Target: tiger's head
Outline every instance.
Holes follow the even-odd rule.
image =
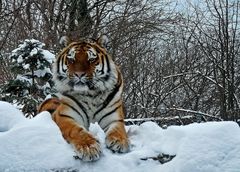
[[[107,91],[113,89],[117,83],[119,78],[119,71],[113,61],[111,57],[107,52],[105,48],[102,46],[103,42],[103,38],[102,37],[94,41],[87,41],[73,42],[67,45],[58,56],[54,64],[54,78],[53,78],[58,91],[62,92],[75,91],[83,94],[86,93],[97,93]]]

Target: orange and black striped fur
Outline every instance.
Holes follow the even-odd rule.
[[[53,69],[55,86],[61,95],[58,99],[55,98],[47,100],[40,105],[39,112],[47,110],[51,113],[53,119],[59,127],[65,139],[72,144],[76,151],[79,158],[85,161],[93,161],[98,159],[101,153],[100,145],[99,142],[88,130],[90,122],[97,122],[106,134],[106,138],[105,142],[108,148],[115,152],[127,152],[129,149],[129,141],[125,130],[124,121],[124,115],[122,99],[123,81],[122,75],[118,67],[114,63],[111,57],[101,43],[102,39],[101,38],[96,41],[92,42],[85,41],[73,42],[66,46],[58,56],[54,64]]]

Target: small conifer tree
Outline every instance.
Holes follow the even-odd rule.
[[[52,74],[50,68],[54,58],[54,55],[48,51],[43,49],[44,44],[37,40],[31,39],[31,40],[27,39],[22,43],[20,44],[18,48],[12,51],[10,56],[11,62],[11,71],[16,74],[16,78],[7,82],[3,87],[2,94],[6,102],[7,101],[15,104],[28,116],[34,116],[36,112],[36,108],[39,103],[50,93],[53,85],[52,80],[51,82]]]

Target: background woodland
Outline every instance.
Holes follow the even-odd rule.
[[[240,121],[240,34],[239,18],[240,0],[172,1],[168,0],[60,0],[0,0],[0,76],[1,100],[10,101],[13,93],[6,93],[6,86],[10,80],[14,80],[25,69],[11,70],[16,62],[11,59],[13,50],[27,39],[35,39],[45,44],[44,48],[56,55],[61,48],[59,44],[60,36],[68,35],[73,41],[82,37],[95,38],[102,34],[107,35],[109,39],[108,50],[122,70],[125,80],[124,100],[126,111],[126,118],[133,119],[146,119],[157,120],[159,124],[186,124],[192,122],[229,120]],[[43,100],[42,92],[30,91],[29,93],[42,99],[36,99],[35,104]],[[16,93],[19,99],[26,98],[26,95]],[[32,84],[38,82],[33,79],[36,75],[32,75]],[[34,107],[28,107],[33,111],[35,115]],[[15,85],[14,89],[21,87]]]

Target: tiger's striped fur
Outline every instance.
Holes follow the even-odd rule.
[[[95,42],[74,42],[70,44],[59,54],[53,67],[55,85],[57,89],[61,94],[58,100],[54,99],[50,99],[48,103],[42,103],[39,109],[40,111],[52,109],[46,105],[56,102],[60,103],[55,106],[55,110],[52,114],[52,117],[59,127],[65,139],[73,145],[79,157],[85,161],[97,160],[101,153],[99,141],[90,133],[87,131],[91,122],[97,122],[106,134],[106,144],[108,148],[115,152],[127,152],[129,149],[129,141],[124,126],[124,113],[122,100],[123,80],[122,75],[118,67],[114,63],[112,59],[101,44],[100,39]]]

